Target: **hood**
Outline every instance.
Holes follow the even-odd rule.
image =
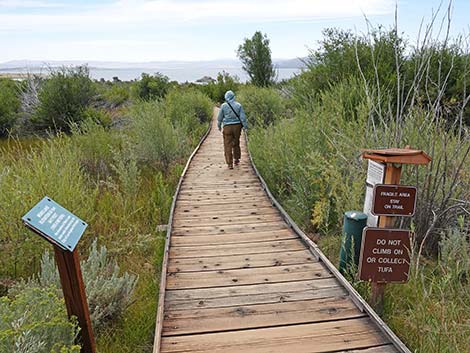
[[[226,92],[224,97],[227,102],[232,103],[235,99],[235,94],[230,90]]]

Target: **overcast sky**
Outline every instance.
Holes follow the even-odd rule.
[[[373,24],[392,25],[396,0],[199,0],[51,0],[0,0],[0,62],[23,59],[34,60],[93,60],[116,61],[205,60],[237,57],[235,51],[239,44],[257,30],[267,34],[271,41],[272,56],[276,58],[292,58],[306,56],[309,48],[316,48],[323,28],[330,27],[348,28],[358,32],[366,31],[364,13]],[[416,38],[421,21],[429,21],[432,12],[438,10],[441,0],[407,0],[398,2],[399,29],[412,39]],[[452,27],[453,34],[469,32],[470,16],[470,0],[454,0],[453,4]],[[441,9],[443,16],[448,3],[444,2]]]

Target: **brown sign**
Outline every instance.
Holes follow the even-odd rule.
[[[379,216],[413,216],[415,211],[417,190],[415,186],[392,185],[385,185],[381,184],[374,187],[374,200],[372,210],[372,214]]]
[[[402,283],[408,281],[408,277],[410,265],[410,231],[393,229],[371,228],[368,227],[364,229],[361,250],[359,266],[359,276],[361,280],[384,283],[395,282]]]

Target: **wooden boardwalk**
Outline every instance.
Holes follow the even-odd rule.
[[[210,133],[189,162],[179,185],[171,216],[164,259],[154,352],[257,352],[262,353],[352,352],[373,353],[410,352],[348,284],[312,242],[303,234],[265,190],[264,181],[259,178],[248,157],[245,143],[242,144],[242,162],[233,170],[229,170],[224,163],[222,137],[214,121]]]

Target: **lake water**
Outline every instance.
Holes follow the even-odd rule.
[[[239,77],[240,81],[245,82],[249,79],[247,75],[241,68],[225,68],[221,67],[207,68],[186,68],[161,68],[155,69],[121,68],[123,69],[90,68],[90,74],[93,79],[99,80],[102,78],[106,80],[111,80],[116,77],[123,81],[128,81],[140,78],[142,73],[145,72],[151,74],[158,72],[167,76],[172,80],[182,83],[185,82],[193,82],[205,76],[216,78],[218,73],[224,71],[229,73],[230,75]],[[290,78],[301,71],[299,69],[289,68],[284,68],[280,69],[277,69],[277,81]],[[19,73],[24,74],[28,72],[31,73],[39,73],[46,74],[47,70],[32,69],[28,71],[25,69],[23,70],[0,70],[0,73],[10,73],[15,74]]]

